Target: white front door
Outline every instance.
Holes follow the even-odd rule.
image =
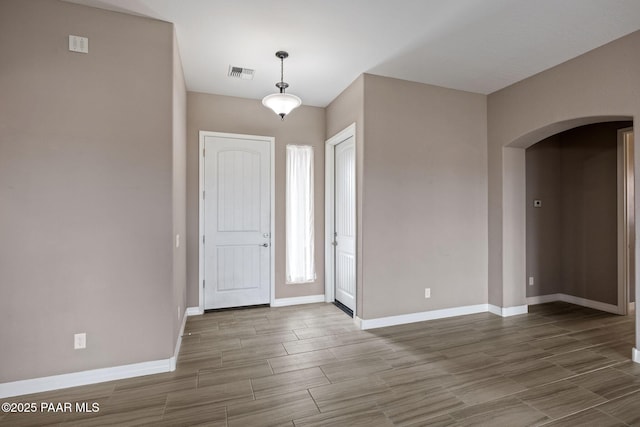
[[[355,148],[354,137],[352,136],[335,146],[335,149],[335,260],[335,299],[353,311],[355,311],[356,304],[355,300],[356,282],[356,212],[355,208],[356,204],[355,165]]]
[[[271,275],[270,244],[271,205],[270,184],[271,147],[268,140],[248,137],[218,136],[204,135],[204,194],[202,194],[204,231],[203,241],[204,261],[204,309],[210,309],[265,304],[270,302]]]

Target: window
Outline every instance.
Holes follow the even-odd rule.
[[[313,148],[309,146],[303,146],[287,145],[286,150],[286,283],[298,283],[313,282],[316,278],[314,258],[314,201],[313,158]]]

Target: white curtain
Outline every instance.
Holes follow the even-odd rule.
[[[287,145],[286,150],[286,283],[302,283],[315,281],[316,277],[314,258],[314,207],[313,148],[309,146],[303,146]]]

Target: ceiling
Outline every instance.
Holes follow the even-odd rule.
[[[284,63],[284,80],[291,85],[288,91],[301,97],[305,105],[325,107],[359,75],[365,72],[484,94],[488,94],[640,29],[640,0],[241,0],[67,0],[77,3],[174,22],[188,90],[257,99],[276,91],[275,84],[280,79],[280,64],[274,52],[285,49],[291,55]],[[227,77],[229,64],[256,70],[254,80],[240,80]]]

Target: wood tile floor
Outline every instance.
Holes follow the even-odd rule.
[[[193,425],[242,427],[259,426],[517,426],[536,425],[559,426],[613,426],[640,425],[640,365],[629,361],[635,335],[633,317],[621,317],[560,302],[531,306],[529,314],[506,318],[484,313],[366,331],[357,330],[350,318],[330,304],[217,312],[188,319],[176,372],[167,373],[2,400],[20,402],[98,402],[101,410],[93,414],[0,414],[0,425],[16,426],[39,425],[81,426],[114,425],[184,426]]]

